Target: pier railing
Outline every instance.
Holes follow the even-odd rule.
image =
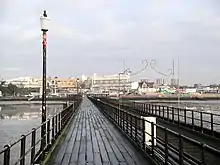
[[[90,100],[107,116],[131,139],[142,152],[150,156],[153,160],[159,164],[163,163],[164,164],[181,165],[185,164],[192,165],[203,165],[214,164],[220,161],[220,151],[212,147],[175,132],[150,121],[144,117],[140,115],[136,115],[130,112],[118,107],[118,106],[105,101],[104,99],[91,97]],[[187,152],[190,146],[193,151],[193,154]]]
[[[139,102],[129,101],[120,101],[120,106],[131,110],[135,110],[136,112],[141,114],[144,115],[153,116],[161,119],[167,121],[171,122],[180,126],[185,126],[195,131],[197,131],[204,134],[218,138],[220,138],[220,114],[216,114],[203,111],[188,109],[179,108],[175,107],[153,104]],[[118,100],[107,98],[102,97],[105,101],[118,106],[119,104],[119,100]]]
[[[53,116],[47,119],[47,121],[38,126],[39,127],[34,128],[29,132],[25,134],[21,135],[21,137],[17,140],[16,140],[9,144],[5,145],[3,150],[1,151],[0,152],[0,164],[7,165],[14,165],[21,164],[19,165],[32,164],[39,163],[43,161],[46,155],[57,139],[62,131],[73,116],[77,110],[78,107],[81,101],[79,98],[78,100],[68,106],[66,105],[63,110],[57,113]],[[41,129],[43,126],[47,129],[42,138],[41,134]],[[45,140],[44,144],[41,140]]]

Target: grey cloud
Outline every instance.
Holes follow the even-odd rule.
[[[165,4],[160,1],[151,1],[152,3],[144,2],[140,7],[132,8],[132,2],[127,2],[131,5],[124,6],[117,1],[105,2],[99,0],[91,4],[91,1],[70,1],[66,0],[65,3],[58,1],[37,2],[31,3],[24,0],[19,0],[18,8],[13,11],[9,6],[5,16],[9,21],[0,21],[0,56],[3,60],[0,61],[0,74],[6,76],[30,75],[32,74],[38,76],[41,74],[41,34],[39,24],[39,16],[42,12],[45,5],[48,10],[48,14],[52,18],[51,25],[48,35],[48,75],[54,75],[65,76],[96,73],[101,74],[117,72],[123,68],[122,60],[125,59],[127,66],[133,70],[139,70],[142,66],[140,62],[143,59],[157,59],[159,69],[165,72],[172,66],[172,58],[177,59],[178,55],[181,60],[181,78],[183,83],[191,83],[220,81],[215,75],[211,74],[214,70],[218,69],[219,53],[220,36],[219,32],[220,24],[220,18],[214,5],[214,1],[186,1],[170,1]],[[1,66],[8,67],[14,66],[22,69],[20,73],[14,73],[3,71]],[[144,71],[141,76],[155,78],[161,76],[152,71]],[[130,12],[128,15],[124,14],[120,15],[122,10],[126,13]]]

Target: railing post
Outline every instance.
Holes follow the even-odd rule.
[[[123,120],[122,125],[122,129],[125,130],[125,112],[123,110],[122,113],[123,115],[122,116]]]
[[[142,116],[142,137],[143,135],[142,140],[142,147],[144,150],[145,152],[145,120]]]
[[[122,129],[122,112],[123,111],[119,110],[119,115],[120,113],[119,117],[120,123],[119,121],[119,125]]]
[[[154,105],[152,104],[151,108],[152,112],[151,110],[151,115],[153,115],[154,109]]]
[[[137,124],[137,117],[135,115],[135,142],[137,142],[137,127],[138,129]]]
[[[143,104],[144,108],[143,106],[144,110],[144,114],[146,114],[146,103]]]
[[[186,126],[186,111],[188,110],[184,109],[184,123]]]
[[[57,135],[58,129],[57,131],[58,123],[58,114],[56,114],[55,119],[55,136],[57,136]]]
[[[211,112],[211,127],[212,137],[214,134],[213,121],[213,114]]]
[[[48,119],[47,124],[47,147],[50,143],[50,119]]]
[[[55,126],[54,117],[52,117],[52,144],[54,142],[55,132]]]
[[[194,131],[194,111],[191,111],[192,115],[192,127]]]
[[[126,111],[126,133],[130,132],[129,131],[129,124],[128,117],[128,113]]]
[[[203,143],[201,143],[201,165],[206,165],[205,159],[204,148],[205,148]]]
[[[35,150],[36,136],[36,130],[34,127],[32,130],[31,140],[32,138],[31,143],[31,164],[33,164],[35,159]]]
[[[179,165],[183,165],[183,139],[181,134],[179,134]]]
[[[3,147],[7,149],[5,151],[4,154],[4,165],[10,165],[10,147],[11,146],[7,145]]]
[[[165,165],[169,164],[168,163],[168,133],[166,127],[165,129]]]
[[[20,157],[20,165],[24,165],[25,163],[25,150],[26,136],[25,135],[21,135],[21,144]]]
[[[119,125],[120,121],[120,113],[119,115],[120,111],[121,110],[117,109],[117,122]]]
[[[167,111],[167,119],[169,122],[169,107],[166,107]]]
[[[177,108],[178,112],[178,125],[180,125],[180,110],[181,109]]]
[[[153,116],[156,115],[157,107],[157,105],[154,106]]]
[[[58,115],[59,122],[58,123],[58,128],[60,134],[61,128],[61,111]],[[66,118],[66,117],[65,116],[65,118]],[[66,121],[65,120],[65,122],[66,122]]]
[[[174,123],[175,120],[174,115],[174,107],[172,107],[172,122]]]
[[[161,106],[159,104],[159,117],[161,117]]]
[[[165,113],[164,106],[162,106],[163,114],[163,119],[164,121]]]
[[[113,120],[115,123],[116,119],[116,110],[117,109],[113,108],[113,114],[112,114],[113,116]]]
[[[130,121],[130,136],[133,140],[132,134],[133,135],[132,131],[133,133],[132,125],[133,127],[133,117],[130,115],[129,115],[131,120]]]
[[[200,119],[201,129],[202,134],[203,132],[203,114],[204,113],[200,112]]]
[[[154,140],[155,142],[154,137],[154,124],[155,123],[151,122],[151,152],[153,156],[154,152]]]

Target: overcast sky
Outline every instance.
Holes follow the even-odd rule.
[[[148,60],[155,59],[157,69],[163,72],[167,73],[169,68],[172,68],[172,58],[176,61],[179,55],[180,63],[180,77],[182,83],[220,83],[220,77],[219,73],[220,63],[220,0],[107,0],[43,0],[0,0],[0,77],[7,78],[25,76],[40,76],[42,72],[41,34],[39,18],[45,8],[48,12],[48,15],[51,19],[48,35],[48,75],[62,77],[98,74],[108,74],[121,72],[123,69],[123,60],[125,60],[126,67],[130,68],[134,72],[140,70],[143,66],[141,62],[144,59]],[[162,76],[149,69],[138,75],[147,78],[156,78]]]

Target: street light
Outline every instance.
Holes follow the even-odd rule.
[[[49,18],[47,16],[46,9],[43,14],[40,18],[41,30],[43,33],[42,37],[43,55],[43,70],[42,87],[42,123],[45,123],[46,121],[46,53],[47,39],[47,35]],[[46,130],[46,125],[44,124],[42,124],[41,133],[41,140],[42,138],[41,145],[41,150],[43,150],[44,149],[46,140],[44,134],[45,136]]]
[[[120,96],[120,89],[121,83],[120,85],[121,78],[120,80],[121,76],[122,75],[127,74],[128,76],[131,72],[130,69],[125,69],[127,70],[122,71],[124,72],[118,73],[119,77],[118,75],[119,79],[118,81],[119,83],[119,91],[118,92]]]
[[[120,89],[121,83],[120,85],[121,78],[120,80],[121,75],[127,74],[128,76],[131,72],[130,69],[125,69],[127,70],[122,71],[124,72],[118,73],[119,81],[118,79],[119,84],[118,93],[119,98],[118,96],[119,106],[119,111],[120,109]]]

